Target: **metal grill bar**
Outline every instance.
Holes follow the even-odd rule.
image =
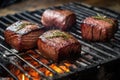
[[[5,26],[9,26],[7,24],[1,21],[0,22],[1,24]]]
[[[38,60],[31,55],[28,55],[41,65],[48,69],[50,71],[55,75],[58,73],[56,72],[52,69],[47,66],[43,63]]]
[[[26,17],[21,14],[16,14],[17,16],[29,21],[32,22],[37,23],[35,21],[30,19],[31,18]]]
[[[81,58],[77,61],[81,61],[87,64],[88,65],[92,64],[91,63],[84,59]]]
[[[49,60],[45,57],[41,55],[41,51],[40,53],[36,48],[35,52],[40,55],[40,56],[48,61],[49,61],[50,65],[51,64],[54,62],[51,60]]]
[[[3,18],[3,19],[8,20],[6,21],[11,23],[11,24],[15,22],[11,20],[5,16],[1,18]]]
[[[35,20],[39,23],[40,23],[40,19],[36,18],[33,16],[29,14],[30,13],[26,11],[26,12],[23,13],[24,15],[31,18]]]
[[[0,66],[5,70],[16,80],[18,80],[16,76],[11,73],[4,65],[0,63]]]
[[[17,18],[13,15],[7,15],[10,17],[16,20],[17,21],[21,19]]]
[[[93,52],[91,52],[83,48],[82,49],[83,51],[87,53],[90,53],[91,55],[96,57],[102,60],[106,60],[107,59],[100,56]]]

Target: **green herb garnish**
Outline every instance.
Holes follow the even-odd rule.
[[[31,25],[35,25],[32,23],[21,23],[23,24],[19,25],[18,30],[17,28],[16,32],[24,28],[26,27],[24,26]]]
[[[103,15],[97,14],[96,16],[92,16],[94,19],[103,20],[112,24],[115,24],[112,22],[114,21],[110,19]]]
[[[71,37],[72,36],[64,32],[62,32],[58,30],[57,30],[53,32],[52,33],[52,34],[48,36],[45,37],[49,39],[52,38],[57,37],[61,37],[65,39],[67,39]]]

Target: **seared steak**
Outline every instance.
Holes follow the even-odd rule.
[[[83,39],[93,41],[106,41],[111,39],[112,37],[113,39],[114,34],[117,30],[118,26],[117,27],[118,23],[117,25],[117,20],[116,20],[112,18],[108,18],[105,16],[97,15],[99,16],[94,16],[88,17],[85,19],[84,19],[82,24],[81,25],[81,30]]]
[[[36,46],[38,37],[42,34],[40,33],[43,33],[43,29],[42,31],[39,26],[38,25],[38,24],[33,23],[26,21],[18,21],[16,22],[7,28],[4,33],[5,41],[14,48],[19,51],[21,51],[33,48]]]
[[[43,14],[41,20],[42,24],[48,29],[55,28],[63,30],[65,30],[69,29],[72,25],[76,23],[76,16],[72,11],[66,10],[46,10]]]
[[[65,32],[58,30],[51,30],[49,31],[48,31],[44,33],[39,37],[38,42],[38,48],[42,55],[46,56],[47,58],[51,59],[56,62],[58,62],[65,59],[74,59],[78,57],[79,57],[79,55],[81,51],[81,46],[79,42],[71,35]]]

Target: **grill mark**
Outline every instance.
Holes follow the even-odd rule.
[[[102,29],[100,28],[99,36],[99,40],[101,40],[101,35]]]
[[[94,36],[93,32],[94,26],[91,25],[92,29],[91,31],[92,37],[92,42],[94,40]]]

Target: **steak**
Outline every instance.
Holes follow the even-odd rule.
[[[16,22],[7,28],[4,33],[5,41],[14,48],[19,51],[27,50],[32,48],[36,47],[38,38],[44,31],[41,29],[40,28],[38,25],[38,24],[33,23],[26,21],[18,21]]]
[[[107,16],[97,15],[99,16],[94,16],[88,17],[85,19],[84,19],[82,24],[81,25],[82,38],[89,41],[102,41],[103,42],[109,40],[114,37],[114,35],[118,28],[117,20],[116,19],[105,17]]]
[[[46,32],[41,35],[38,40],[38,48],[42,55],[46,56],[48,59],[51,59],[56,62],[60,62],[59,61],[67,59],[67,60],[76,59],[78,57],[79,57],[81,50],[81,46],[77,39],[76,39],[71,35],[68,33],[58,30],[50,30]]]
[[[56,9],[58,10],[45,10],[43,14],[42,15],[41,21],[44,26],[48,29],[54,28],[57,29],[63,30],[67,30],[76,23],[76,16],[72,11],[66,10],[60,10]]]

